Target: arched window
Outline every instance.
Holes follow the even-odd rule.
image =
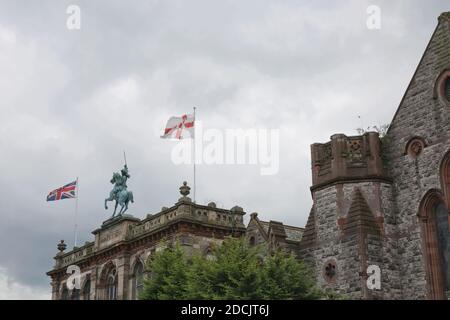
[[[446,78],[444,86],[444,96],[447,102],[450,102],[450,76]]]
[[[256,243],[255,237],[253,236],[252,235],[249,239],[249,242],[250,246],[254,246]]]
[[[143,265],[141,262],[137,262],[135,265],[133,272],[132,283],[132,299],[134,300],[139,299],[139,295],[142,291],[143,287],[144,269]]]
[[[450,210],[450,152],[448,152],[444,158],[441,165],[441,178],[442,188],[444,191],[444,195],[446,200],[447,208],[449,208]]]
[[[437,205],[435,210],[436,212],[437,234],[437,241],[439,248],[439,254],[442,273],[443,278],[444,292],[449,290],[448,276],[449,270],[449,257],[448,253],[449,243],[449,225],[447,207],[446,209],[445,203],[442,202]]]
[[[450,69],[446,69],[440,74],[436,80],[435,85],[434,94],[434,98],[440,97],[442,101],[446,104],[450,106]]]
[[[428,298],[433,299],[446,299],[445,291],[448,291],[448,275],[449,271],[448,256],[449,227],[448,214],[448,210],[441,193],[436,190],[431,190],[425,196],[421,203],[419,215],[421,224],[424,258],[426,265],[428,292]]]
[[[106,299],[109,300],[116,300],[117,298],[117,288],[118,280],[116,270],[114,267],[108,274],[106,280]]]
[[[82,296],[83,300],[90,300],[90,298],[91,284],[90,279],[87,279],[85,284],[83,288]]]

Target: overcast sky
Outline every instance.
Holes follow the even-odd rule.
[[[131,178],[127,186],[136,196],[129,213],[141,218],[173,204],[179,199],[178,189],[184,179],[192,185],[192,167],[187,165],[176,166],[171,161],[171,150],[176,142],[159,139],[168,117],[190,112],[195,105],[205,128],[280,129],[280,169],[277,175],[261,176],[259,167],[252,165],[198,165],[197,170],[197,203],[215,202],[221,207],[242,206],[247,213],[258,212],[261,219],[281,221],[286,224],[304,226],[311,206],[310,143],[327,141],[333,133],[356,134],[356,128],[390,122],[441,13],[450,9],[448,0],[360,1],[309,1],[267,1],[257,0],[235,1],[158,0],[132,1],[0,1],[0,195],[0,298],[50,298],[50,280],[44,273],[52,268],[57,243],[61,238],[73,246],[74,199],[48,203],[44,200],[48,192],[79,177],[79,243],[93,240],[92,232],[112,213],[103,209],[103,201],[111,189],[110,178],[123,164],[122,151],[126,150]],[[71,3],[81,7],[81,30],[68,30],[66,9]],[[373,3],[381,8],[381,30],[368,30],[366,8]]]

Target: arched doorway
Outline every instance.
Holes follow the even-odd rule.
[[[448,274],[449,266],[448,262],[449,238],[449,231],[448,210],[443,196],[441,192],[437,190],[430,190],[424,197],[420,205],[419,217],[421,223],[422,241],[423,253],[427,276],[428,299],[446,299],[446,292],[448,289]]]

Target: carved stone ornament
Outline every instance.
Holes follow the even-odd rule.
[[[416,138],[413,138],[407,143],[406,152],[410,157],[414,159],[419,157],[423,151],[426,146],[424,139],[423,139],[419,137],[414,137]]]
[[[337,273],[337,268],[336,263],[334,260],[330,260],[326,262],[324,266],[324,277],[327,282],[335,282]]]

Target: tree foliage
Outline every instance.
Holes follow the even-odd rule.
[[[168,248],[162,251],[156,252],[154,256],[149,263],[150,272],[144,281],[144,289],[140,295],[140,299],[153,300],[173,300],[184,299],[186,296],[186,290],[188,263],[184,256],[184,253],[178,244],[177,246]]]
[[[292,299],[318,299],[326,296],[315,287],[315,282],[309,269],[292,255],[280,250],[269,255],[261,247],[249,245],[245,239],[227,239],[220,245],[215,246],[212,251],[212,255],[208,258],[198,254],[188,257],[178,244],[156,253],[152,260],[148,263],[147,269],[151,274],[144,282],[144,289],[140,297],[142,299]]]

